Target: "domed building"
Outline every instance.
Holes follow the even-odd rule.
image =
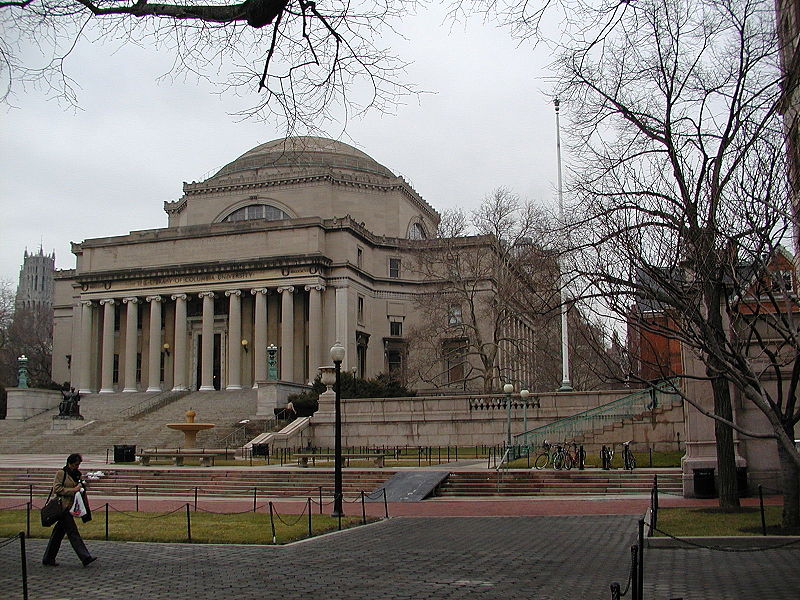
[[[163,204],[169,220],[166,228],[131,232],[124,236],[93,238],[73,245],[77,268],[56,275],[53,380],[69,381],[83,392],[242,389],[268,378],[268,347],[275,347],[277,376],[282,381],[303,384],[314,378],[320,365],[330,364],[329,348],[337,339],[347,348],[343,367],[368,378],[382,372],[403,373],[405,355],[404,332],[414,292],[414,278],[408,267],[409,251],[417,240],[426,238],[436,230],[440,215],[405,181],[363,152],[342,142],[316,137],[293,137],[255,146],[204,181],[185,184],[182,198]]]

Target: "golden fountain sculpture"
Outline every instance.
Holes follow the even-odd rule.
[[[172,429],[183,431],[185,437],[183,447],[187,449],[192,448],[196,448],[196,438],[198,431],[214,428],[216,424],[206,423],[195,423],[196,412],[190,408],[185,414],[187,420],[183,423],[170,423],[166,426]]]

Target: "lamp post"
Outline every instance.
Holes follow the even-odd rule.
[[[507,449],[510,453],[512,444],[511,431],[511,394],[513,391],[513,385],[509,383],[504,385],[503,390],[506,395],[507,415]],[[511,458],[509,455],[509,459]]]
[[[344,516],[342,504],[342,458],[341,435],[341,366],[345,353],[345,349],[338,340],[330,350],[330,356],[334,364],[335,370],[335,431],[334,466],[335,470],[334,477],[334,506],[332,516],[337,517]]]
[[[561,338],[562,370],[562,383],[557,391],[573,391],[570,379],[568,333],[568,317],[567,296],[565,286],[564,267],[563,260],[559,259],[559,279],[561,310]],[[554,102],[556,119],[557,145],[558,178],[559,216],[563,227],[564,224],[564,216],[562,182],[561,148],[560,139],[560,124],[559,115],[560,101],[556,98]]]

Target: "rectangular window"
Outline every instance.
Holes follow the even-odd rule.
[[[142,379],[142,354],[137,352],[136,359],[136,383],[140,383]],[[127,381],[126,384],[127,387]]]
[[[402,327],[403,323],[400,321],[391,321],[390,324],[390,335],[394,337],[402,337],[403,333],[402,332]]]
[[[401,260],[398,258],[389,258],[389,277],[394,278],[399,278],[401,269]]]
[[[363,268],[363,249],[359,247],[357,249],[357,263],[356,263],[358,268]]]
[[[113,354],[113,362],[112,381],[115,385],[119,383],[119,354]]]
[[[448,307],[448,325],[459,325],[463,323],[461,305],[453,304]]]
[[[363,323],[364,319],[364,296],[358,296],[357,301],[357,317],[359,323]]]
[[[442,349],[445,373],[445,382],[451,384],[463,382],[465,378],[466,368],[466,340],[459,339],[457,340],[447,340],[443,342]]]

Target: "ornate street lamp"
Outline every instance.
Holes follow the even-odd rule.
[[[335,474],[334,483],[334,505],[332,517],[340,517],[344,516],[342,504],[343,499],[342,488],[342,473],[341,420],[341,365],[345,355],[345,349],[338,340],[330,350],[330,356],[334,364],[335,370],[335,430],[334,434],[335,438],[334,461]]]

